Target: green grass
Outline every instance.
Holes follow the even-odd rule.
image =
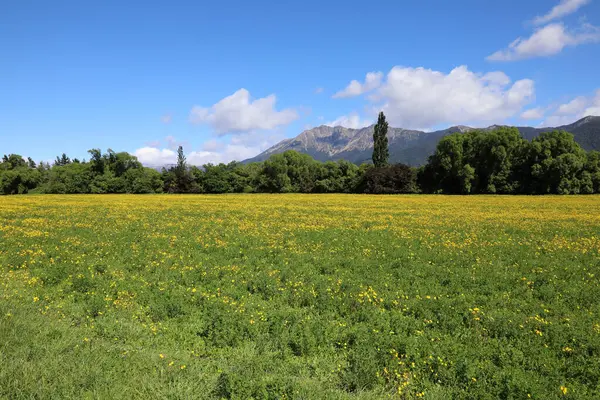
[[[324,195],[118,196],[81,196],[0,197],[0,397],[13,399],[80,398],[262,399],[267,398],[340,399],[407,398],[447,399],[600,398],[600,197],[405,196]]]

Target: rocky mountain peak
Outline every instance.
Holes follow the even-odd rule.
[[[247,162],[262,161],[274,154],[292,150],[308,154],[317,160],[322,161],[344,159],[355,163],[370,162],[372,153],[374,125],[357,129],[347,128],[340,126],[333,127],[325,125],[321,125],[304,131],[294,138],[286,139],[253,158],[243,161]],[[438,142],[441,138],[449,134],[459,132],[463,133],[477,128],[462,125],[458,125],[442,130],[426,132],[401,128],[388,127],[388,136],[391,162],[400,162],[415,166],[424,164],[429,156],[434,152]],[[594,116],[588,116],[572,124],[554,128],[517,127],[522,135],[529,140],[543,132],[556,129],[566,130],[574,134],[576,140],[585,150],[600,150],[600,117]],[[493,125],[486,128],[478,128],[485,130],[495,130],[506,125]]]

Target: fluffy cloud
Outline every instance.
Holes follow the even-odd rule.
[[[162,116],[161,115],[161,120],[164,124],[168,124],[172,122],[172,115],[170,114],[166,114]]]
[[[147,166],[160,166],[170,164],[175,164],[177,159],[177,154],[175,151],[168,149],[161,149],[154,147],[144,147],[136,150],[134,154],[138,159],[141,163]]]
[[[600,116],[600,89],[598,89],[593,96],[579,96],[566,103],[557,106],[554,111],[543,123],[544,126],[558,126],[568,124],[587,116]]]
[[[535,108],[529,109],[521,113],[520,117],[525,120],[534,120],[541,119],[544,115],[544,111],[542,108],[539,107]]]
[[[586,4],[590,2],[590,0],[561,0],[559,4],[555,6],[546,14],[541,16],[537,16],[533,21],[534,24],[539,25],[545,24],[551,21],[565,16],[575,12],[581,7]]]
[[[374,115],[380,110],[384,111],[391,125],[401,127],[427,129],[440,124],[461,123],[481,123],[500,122],[520,112],[534,97],[534,81],[527,79],[518,80],[511,85],[510,77],[499,71],[482,74],[474,73],[465,66],[455,67],[449,74],[424,68],[411,68],[396,66],[387,75],[386,80],[376,92],[368,97],[373,103],[372,110]]]
[[[331,97],[336,98],[345,98],[358,96],[365,93],[370,91],[380,86],[383,75],[381,72],[368,72],[365,78],[365,82],[361,84],[358,80],[352,80],[348,86],[344,89],[336,93]]]
[[[373,123],[371,120],[367,120],[361,119],[357,113],[352,113],[348,115],[341,116],[330,122],[324,124],[333,127],[338,126],[342,126],[348,128],[356,129],[365,127],[370,125]]]
[[[241,161],[253,157],[283,139],[283,135],[279,133],[264,133],[262,134],[243,134],[232,137],[228,142],[222,142],[215,139],[211,139],[203,143],[198,151],[193,151],[186,154],[187,164],[199,166],[208,163],[218,164],[222,162],[227,163],[234,160]],[[169,148],[163,148],[148,146],[135,150],[134,154],[143,165],[150,166],[161,166],[175,164],[177,160],[177,152]]]
[[[582,116],[600,116],[600,90],[597,92],[595,97],[586,108],[582,114]]]
[[[586,107],[589,103],[589,99],[583,96],[579,96],[567,103],[561,105],[556,109],[555,115],[562,116],[566,116],[575,115],[581,113]]]
[[[202,147],[202,151],[190,153],[188,157],[189,163],[195,165],[200,165],[208,163],[227,163],[231,161],[241,161],[255,156],[273,145],[283,139],[282,135],[278,133],[266,133],[264,134],[244,134],[235,136],[227,143],[223,143],[212,140],[205,142]]]
[[[507,49],[500,50],[485,58],[490,61],[511,61],[537,57],[551,56],[560,53],[565,47],[574,46],[586,43],[600,42],[600,29],[594,26],[587,24],[582,25],[577,31],[569,32],[562,23],[553,23],[538,29],[528,38],[524,39],[520,37],[511,43]]]
[[[264,150],[259,146],[249,146],[230,144],[226,144],[221,147],[209,150],[205,147],[199,151],[193,151],[185,155],[188,164],[199,166],[208,163],[218,164],[222,162],[226,163],[235,160],[240,161],[254,156]],[[177,160],[177,153],[169,149],[163,149],[148,147],[143,147],[135,151],[134,154],[143,165],[152,167],[176,164]]]
[[[545,127],[556,127],[569,124],[574,122],[574,121],[578,119],[570,116],[564,116],[552,115],[548,117],[538,126]]]
[[[287,125],[298,118],[298,113],[292,109],[286,109],[279,111],[275,110],[276,97],[272,94],[263,98],[252,100],[248,91],[242,88],[230,96],[226,97],[210,107],[193,106],[190,115],[190,122],[198,124],[208,124],[213,127],[216,133],[221,135],[231,133],[240,133],[249,132],[255,130],[269,130],[283,125]]]
[[[324,88],[320,87],[319,87],[314,90],[314,94],[321,94],[324,90]]]
[[[248,147],[240,145],[227,144],[219,151],[204,151],[192,152],[186,156],[187,160],[189,164],[198,166],[210,163],[214,164],[223,163],[227,163],[233,161],[242,161],[258,154],[262,151],[259,147]]]

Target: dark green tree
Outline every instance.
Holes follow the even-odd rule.
[[[228,193],[236,191],[232,184],[234,179],[233,176],[234,165],[227,165],[223,163],[215,165],[208,163],[203,166],[203,171],[199,170],[193,170],[194,174],[197,178],[197,180],[205,193]]]
[[[104,174],[105,166],[105,159],[102,155],[101,149],[91,149],[87,151],[90,155],[90,162],[91,170],[94,175],[100,175]]]
[[[371,194],[388,194],[411,193],[417,192],[416,177],[416,169],[404,164],[396,164],[383,167],[371,167],[365,173],[360,184],[359,191]]]
[[[287,151],[283,153],[287,167],[287,174],[290,180],[292,191],[294,192],[311,193],[314,187],[315,175],[315,167],[317,163],[313,158],[308,155],[294,151]]]
[[[131,168],[126,171],[122,178],[125,184],[125,192],[137,194],[152,193],[160,193],[163,189],[163,183],[161,179],[161,174],[157,171],[151,168],[140,167],[142,168]]]
[[[258,178],[258,183],[257,187],[258,191],[263,192],[280,193],[291,192],[293,191],[291,179],[288,175],[288,166],[286,157],[282,154],[275,154],[263,163],[263,167]]]
[[[60,156],[57,156],[55,162],[54,160],[54,165],[57,166],[64,166],[71,163],[71,161],[69,157],[64,153]]]
[[[580,192],[580,178],[585,166],[588,162],[586,153],[574,139],[573,134],[563,131],[543,132],[531,142],[529,146],[526,163],[526,192],[538,194],[576,194]],[[587,192],[591,177],[586,175],[585,189]]]
[[[178,174],[183,174],[187,169],[187,163],[186,158],[183,151],[183,147],[179,145],[178,150],[178,154],[176,170]]]
[[[193,176],[188,167],[185,155],[184,156],[183,147],[179,145],[178,150],[178,157],[176,165],[168,170],[163,170],[164,190],[169,193],[195,193],[199,191],[199,189]]]
[[[585,168],[585,172],[589,173],[589,178],[591,181],[592,188],[592,192],[600,193],[600,152],[596,151],[591,151],[587,154],[587,158]],[[590,191],[584,191],[587,193]]]
[[[378,117],[378,121],[374,128],[373,138],[374,140],[374,146],[372,158],[373,164],[377,167],[385,167],[388,163],[389,155],[388,140],[387,136],[388,126],[384,113],[380,112]]]
[[[29,168],[28,166],[20,166],[13,169],[0,169],[0,194],[20,194],[27,193],[38,185],[41,178],[40,172],[36,169]]]
[[[124,175],[128,170],[133,169],[137,169],[142,168],[142,164],[138,161],[136,157],[126,152],[122,152],[116,153],[109,148],[108,153],[104,155],[107,162],[108,169],[113,172],[116,177],[120,177]]]
[[[68,194],[89,193],[90,191],[90,183],[92,180],[92,175],[90,169],[90,165],[87,163],[74,164],[76,163],[69,163],[65,165],[53,166],[48,172],[48,177],[43,189],[44,193]]]
[[[20,155],[16,154],[11,154],[7,155],[4,155],[1,163],[2,169],[16,169],[18,168],[27,166],[27,162]]]
[[[475,130],[464,133],[458,132],[442,138],[439,142],[434,153],[428,158],[428,164],[419,170],[419,184],[424,192],[460,193],[464,194],[475,193],[515,193],[521,184],[525,154],[528,142],[522,137],[516,128],[503,128],[488,132]]]

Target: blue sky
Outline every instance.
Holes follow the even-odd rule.
[[[187,1],[135,1],[7,0],[0,14],[0,153],[16,153],[46,161],[65,151],[71,157],[86,158],[88,148],[134,152],[146,165],[172,161],[177,144],[182,144],[193,164],[248,158],[285,137],[296,136],[305,129],[325,123],[356,127],[370,125],[379,110],[385,111],[392,126],[430,130],[459,124],[486,126],[495,123],[554,126],[571,122],[587,114],[600,115],[600,0],[457,1],[427,0],[416,2],[386,1],[231,1],[209,2]]]

